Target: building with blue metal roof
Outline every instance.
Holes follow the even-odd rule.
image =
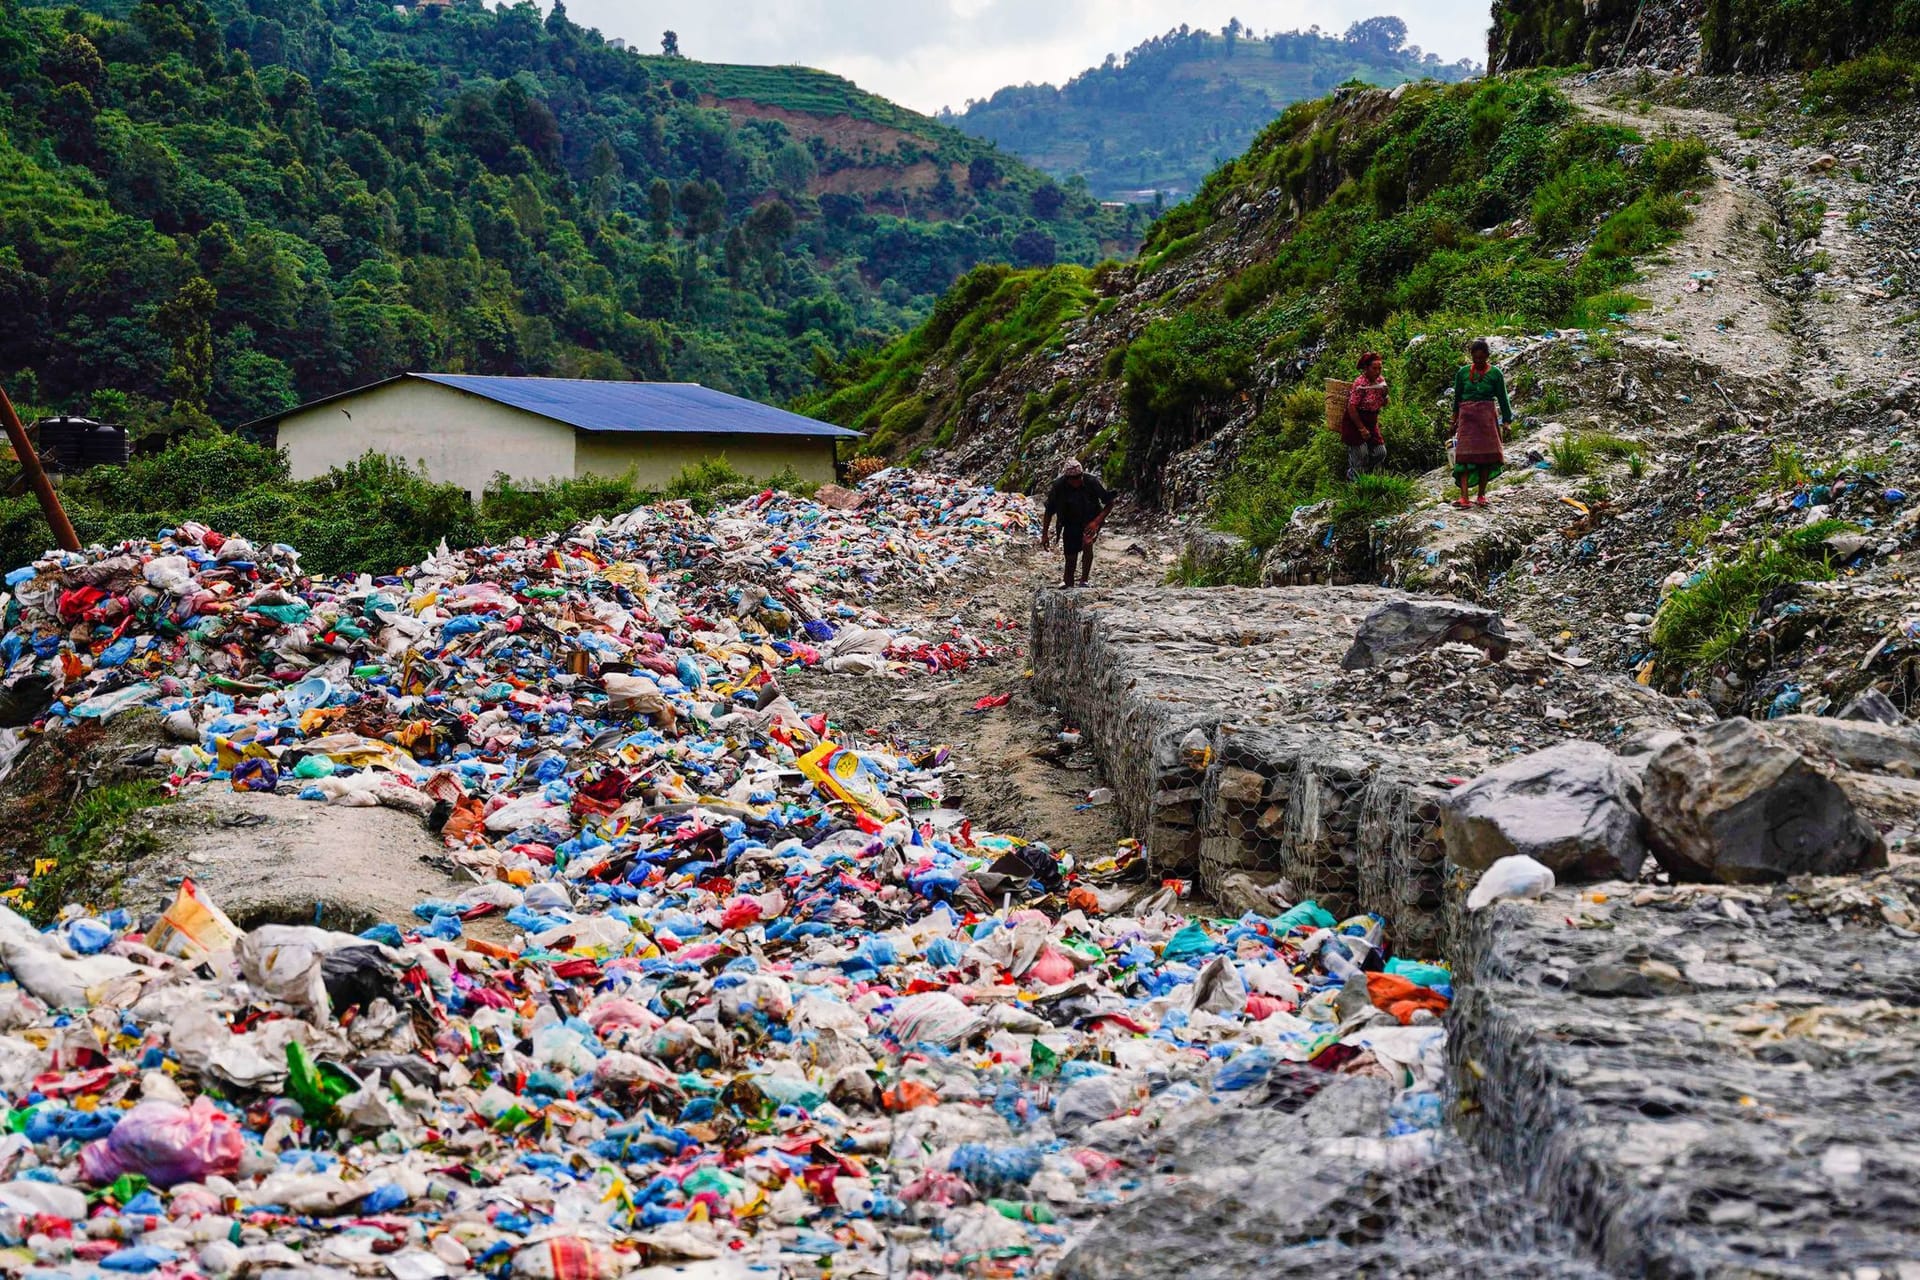
[[[520,485],[594,475],[615,477],[632,472],[643,487],[662,488],[690,465],[719,458],[756,480],[789,470],[803,480],[826,482],[835,478],[836,447],[859,433],[695,384],[409,373],[300,406],[242,429],[276,434],[296,479],[314,478],[374,451],[417,465],[434,481],[456,484],[477,497],[499,476]]]

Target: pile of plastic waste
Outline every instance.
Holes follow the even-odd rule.
[[[1379,916],[1338,921],[1309,901],[1274,916],[1190,920],[1143,874],[1132,846],[1067,853],[980,829],[946,804],[947,754],[847,744],[779,691],[785,671],[933,672],[996,656],[992,643],[895,628],[871,601],[882,588],[935,589],[986,568],[1031,526],[1026,500],[898,471],[872,478],[839,506],[768,493],[703,518],[681,505],[645,509],[544,541],[437,555],[392,578],[303,578],[296,553],[187,525],[149,543],[44,560],[10,576],[4,643],[10,678],[48,681],[48,725],[151,707],[178,742],[167,759],[175,783],[280,793],[288,804],[388,805],[418,813],[473,883],[447,900],[407,904],[360,936],[289,924],[239,930],[191,880],[168,902],[68,912],[45,932],[0,907],[0,1081],[10,1128],[0,1145],[0,1263],[12,1271],[437,1276],[605,1277],[696,1259],[709,1275],[1047,1271],[1085,1222],[1143,1185],[1130,1154],[1167,1115],[1260,1097],[1269,1086],[1335,1072],[1376,1077],[1396,1094],[1386,1141],[1421,1145],[1439,1123],[1447,970],[1393,958]]]

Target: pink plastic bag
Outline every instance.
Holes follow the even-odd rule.
[[[203,1096],[187,1108],[165,1101],[144,1102],[129,1110],[108,1137],[89,1144],[81,1151],[82,1177],[91,1184],[103,1185],[126,1173],[138,1173],[162,1189],[183,1182],[198,1182],[211,1175],[233,1176],[238,1170],[244,1151],[244,1139],[237,1123]]]

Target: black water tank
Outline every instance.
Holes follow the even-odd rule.
[[[37,423],[38,449],[43,466],[50,472],[69,472],[82,470],[83,437],[87,428],[96,425],[89,420],[69,417],[49,417]]]
[[[71,474],[102,465],[125,465],[129,456],[129,442],[124,428],[77,417],[50,417],[38,422],[38,447],[43,464],[49,472]]]
[[[129,441],[125,428],[119,425],[95,423],[81,435],[81,460],[84,468],[106,465],[124,466],[129,458]]]

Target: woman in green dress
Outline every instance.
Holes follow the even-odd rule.
[[[1453,505],[1462,508],[1487,505],[1487,484],[1501,472],[1504,462],[1503,442],[1506,426],[1512,422],[1513,415],[1502,372],[1491,365],[1489,344],[1478,338],[1468,346],[1469,364],[1457,370],[1454,386],[1453,441],[1453,474],[1461,494]],[[1469,488],[1477,488],[1477,497],[1469,501]]]

